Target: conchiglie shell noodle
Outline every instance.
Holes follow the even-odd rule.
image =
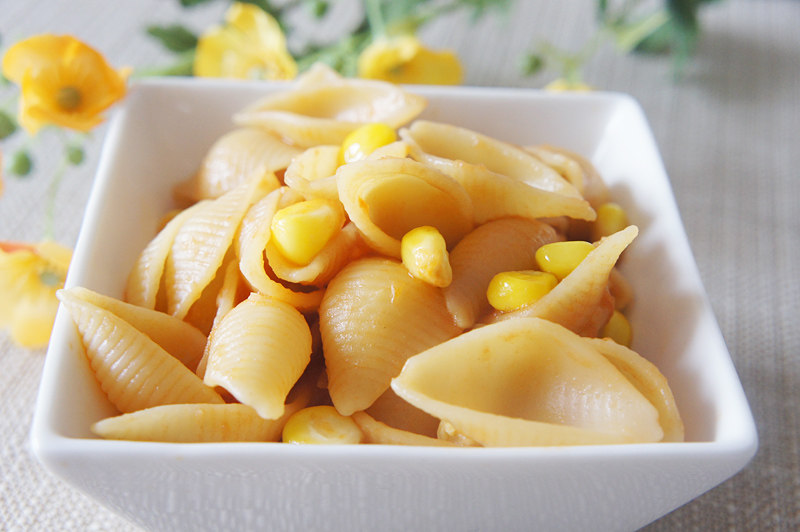
[[[443,173],[410,159],[393,158],[373,159],[368,159],[341,166],[337,172],[339,196],[349,217],[362,233],[366,242],[378,252],[396,258],[400,258],[400,243],[403,235],[416,227],[427,225],[437,228],[451,248],[473,227],[473,203],[461,185]]]
[[[456,431],[484,446],[571,445],[645,442],[659,441],[663,436],[656,409],[608,360],[575,334],[556,324],[542,320],[528,318],[503,322],[475,329],[409,359],[398,377],[393,380],[392,388],[407,401],[452,425]]]
[[[477,319],[491,310],[486,294],[491,279],[500,272],[532,269],[536,267],[535,253],[539,246],[562,239],[552,227],[539,221],[522,218],[503,218],[488,222],[476,228],[462,239],[450,253],[450,262],[453,272],[453,281],[444,291],[447,306],[459,326],[465,329],[473,326]]]
[[[230,404],[183,404],[159,406],[102,420],[92,425],[92,432],[107,439],[188,443],[266,441],[278,441],[283,425],[284,419],[274,420],[266,420],[259,416],[253,408],[243,404],[234,403]]]
[[[209,340],[207,363],[204,380],[207,385],[222,387],[244,404],[251,405],[264,419],[276,419],[283,415],[286,397],[309,363],[311,352],[311,333],[307,323],[299,311],[285,303],[257,294],[251,294],[248,298],[226,314],[212,331]]]
[[[317,309],[322,298],[322,290],[315,290],[308,292],[294,290],[271,278],[267,270],[270,266],[265,261],[265,252],[271,237],[270,225],[273,215],[280,209],[302,200],[302,196],[288,187],[281,187],[266,196],[252,206],[247,212],[236,240],[236,248],[242,275],[253,290],[280,300],[303,311]]]
[[[559,324],[579,334],[586,336],[595,336],[605,321],[597,319],[597,311],[603,312],[607,318],[613,310],[613,301],[608,291],[609,276],[621,254],[638,234],[638,227],[630,226],[625,229],[601,240],[574,270],[562,280],[546,295],[534,303],[514,311],[494,314],[488,321],[495,321],[527,317],[542,318]]]
[[[339,145],[350,132],[367,123],[380,122],[396,128],[411,121],[424,109],[426,102],[423,97],[409,93],[397,86],[381,81],[343,78],[334,74],[320,75],[314,74],[296,84],[295,89],[267,96],[235,115],[234,119],[239,125],[257,126],[277,134],[298,146],[310,147],[322,144]]]
[[[434,156],[484,167],[493,173],[504,175],[539,189],[577,198],[581,197],[579,190],[565,179],[557,172],[524,150],[512,145],[467,129],[447,124],[421,120],[417,120],[403,134],[404,140],[411,140],[424,152]]]
[[[659,413],[659,421],[664,433],[663,442],[678,442],[684,440],[684,427],[672,392],[666,379],[656,366],[634,351],[609,339],[589,338],[582,339],[588,343],[604,356],[655,406]]]
[[[212,331],[214,327],[216,327],[224,316],[239,303],[248,297],[250,292],[246,290],[246,286],[243,281],[236,261],[229,261],[224,268],[224,272],[222,278],[222,284],[216,296],[216,310],[211,327]],[[207,363],[208,351],[208,345],[206,341],[204,352],[194,372],[202,379],[204,376]]]
[[[585,199],[595,208],[609,200],[609,195],[607,187],[602,177],[591,162],[579,154],[556,146],[541,145],[524,148],[529,152],[556,170],[577,188]]]
[[[160,288],[166,261],[175,238],[183,224],[198,212],[206,208],[208,201],[202,201],[182,211],[169,221],[147,245],[140,254],[128,277],[125,293],[126,300],[133,304],[151,309],[156,309],[158,292]]]
[[[205,156],[197,173],[190,181],[178,186],[178,195],[187,196],[189,200],[214,199],[251,179],[262,178],[273,183],[273,189],[280,185],[274,172],[285,169],[296,155],[301,153],[300,149],[282,142],[278,137],[258,128],[239,128],[225,134],[214,143]]]
[[[532,219],[565,216],[576,219],[591,220],[596,219],[596,213],[589,203],[579,196],[567,195],[538,188],[511,177],[491,171],[484,166],[437,156],[424,152],[408,134],[406,130],[401,130],[400,134],[408,144],[410,157],[442,172],[451,177],[461,184],[473,202],[475,221],[480,224],[490,220],[511,216],[520,216]]]
[[[221,397],[211,388],[205,385],[195,374],[146,335],[113,313],[81,299],[69,291],[61,290],[57,295],[69,312],[80,333],[90,365],[101,387],[113,405],[120,411],[125,413],[166,404],[191,403],[223,403]]]
[[[166,273],[168,309],[169,313],[181,318],[185,317],[191,307],[200,296],[203,290],[214,278],[232,244],[236,231],[249,206],[273,188],[271,183],[260,179],[255,179],[241,185],[220,197],[207,203],[184,222],[178,231],[166,263]]]
[[[335,174],[338,167],[338,157],[340,149],[339,145],[333,146],[325,145],[309,148],[296,157],[287,168],[284,177],[284,183],[291,188],[306,198],[323,198],[333,200],[338,200],[338,191]]]
[[[343,416],[366,409],[388,389],[392,377],[396,376],[407,358],[460,333],[447,310],[440,289],[413,278],[398,261],[380,258],[368,258],[356,261],[345,267],[329,284],[319,310],[320,327],[328,378],[328,389],[334,405]]]
[[[181,404],[152,407],[135,412],[104,419],[92,425],[91,430],[97,435],[107,439],[188,443],[232,442],[255,441],[274,442],[279,441],[282,429],[287,419],[295,412],[309,404],[311,394],[308,388],[304,387],[291,393],[283,415],[277,420],[266,420],[258,415],[252,407],[238,403],[224,404]]]
[[[109,311],[149,337],[188,368],[194,371],[203,355],[206,343],[206,336],[198,329],[186,322],[168,314],[128,303],[98,293],[82,287],[74,287],[67,290],[71,295],[96,307]]]

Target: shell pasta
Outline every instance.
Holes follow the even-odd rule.
[[[260,99],[232,117],[237,126],[213,142],[191,177],[176,179],[175,207],[131,266],[122,301],[78,287],[61,290],[58,297],[75,324],[88,364],[118,415],[98,420],[90,428],[99,438],[190,443],[237,441],[461,447],[588,445],[683,441],[683,424],[667,380],[651,362],[635,351],[636,330],[626,317],[639,295],[619,267],[638,234],[589,160],[555,145],[518,146],[457,125],[420,119],[426,99],[390,83],[346,79],[317,64],[286,89]]]

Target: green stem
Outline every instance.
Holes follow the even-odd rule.
[[[380,0],[365,0],[365,9],[366,15],[371,31],[374,40],[375,39],[386,36],[386,25],[381,11]]]

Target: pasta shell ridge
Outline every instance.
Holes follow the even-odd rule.
[[[373,122],[380,122],[396,128],[413,120],[425,107],[426,101],[423,97],[408,92],[395,85],[380,81],[344,78],[332,72],[322,74],[318,71],[298,81],[294,89],[268,96],[252,104],[234,116],[234,121],[239,124],[260,127],[276,133],[294,144],[305,148],[323,144],[340,144],[348,134],[362,125]]]
[[[535,317],[498,323],[473,330],[410,358],[391,384],[396,393],[419,408],[451,424],[459,432],[483,445],[491,446],[592,444],[659,441],[663,436],[655,407],[604,357],[575,334],[556,324]]]
[[[185,317],[192,305],[200,296],[203,290],[214,278],[233,242],[234,236],[249,206],[267,193],[272,187],[271,183],[262,179],[255,179],[239,186],[215,200],[210,201],[188,218],[177,232],[166,263],[166,271],[168,306],[169,313],[181,318]]]
[[[59,300],[68,310],[80,333],[88,360],[101,386],[112,403],[122,412],[129,412],[163,404],[184,403],[222,403],[222,399],[180,362],[147,336],[108,310],[95,306],[64,289],[58,292]]]
[[[96,307],[109,311],[149,337],[175,358],[179,360],[188,368],[193,371],[197,366],[204,352],[206,343],[206,336],[199,330],[190,324],[169,314],[131,304],[96,292],[82,287],[74,287],[67,290],[71,295]]]
[[[238,128],[219,137],[205,155],[198,171],[188,182],[178,187],[192,202],[204,199],[215,199],[250,179],[263,178],[271,182],[274,189],[279,185],[275,172],[285,169],[296,155],[302,152],[299,148],[287,144],[268,132],[258,128]]]
[[[366,258],[355,261],[344,268],[329,284],[319,310],[321,334],[328,378],[328,389],[334,405],[344,416],[368,408],[389,386],[391,378],[397,375],[408,357],[454,336],[460,332],[446,308],[440,289],[413,278],[400,262],[382,258]]]
[[[474,203],[474,213],[476,222],[481,223],[498,218],[512,216],[520,216],[533,219],[547,217],[567,216],[571,218],[583,220],[595,220],[596,213],[589,203],[578,194],[567,194],[533,186],[528,182],[500,173],[485,165],[468,162],[458,159],[452,159],[428,153],[409,136],[408,130],[400,130],[401,136],[408,145],[411,158],[428,165],[450,176],[462,185]]]
[[[252,406],[264,419],[276,419],[283,415],[286,397],[309,363],[311,352],[311,334],[308,324],[300,312],[287,304],[259,294],[251,294],[247,299],[229,311],[212,331],[209,340],[207,364],[203,381],[210,386],[222,386],[242,403]]]

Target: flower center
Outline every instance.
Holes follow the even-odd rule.
[[[69,111],[75,110],[81,104],[81,93],[78,88],[71,86],[66,86],[59,89],[56,95],[56,100],[57,104],[62,110]]]

